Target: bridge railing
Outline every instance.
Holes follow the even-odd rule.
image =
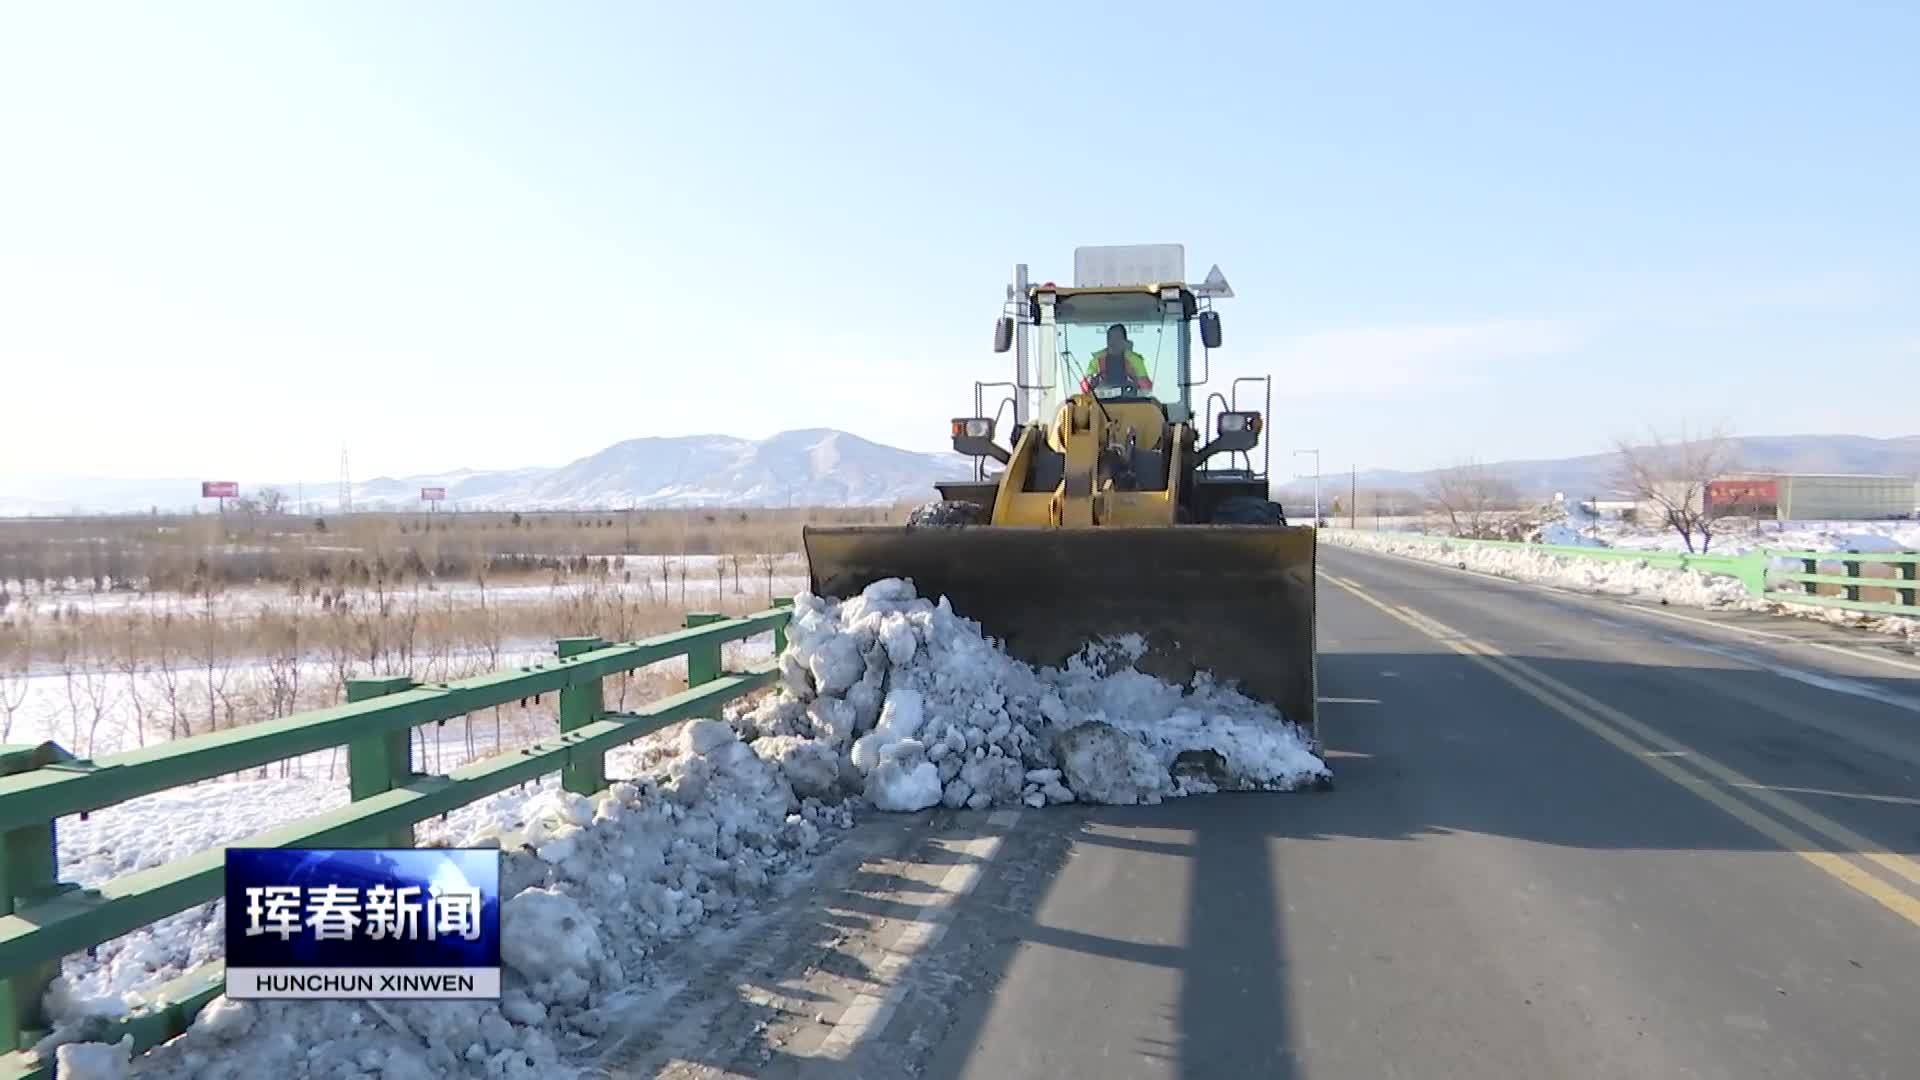
[[[1750,595],[1779,603],[1821,606],[1873,614],[1920,617],[1920,580],[1920,552],[1893,553],[1848,551],[1822,552],[1762,548],[1732,555],[1655,551],[1456,538],[1417,533],[1374,533],[1466,547],[1521,550],[1570,558],[1640,562],[1653,567],[1693,571],[1740,580]],[[1770,589],[1772,585],[1799,586],[1795,589]]]
[[[605,753],[680,720],[718,716],[722,704],[773,683],[778,671],[775,661],[727,672],[722,666],[722,644],[771,632],[776,656],[784,647],[789,609],[778,607],[735,619],[707,613],[688,614],[684,630],[618,645],[595,638],[560,638],[553,661],[451,682],[421,684],[402,678],[351,680],[345,704],[90,760],[77,759],[55,744],[0,746],[0,1078],[51,1077],[52,1059],[30,1051],[50,1030],[42,1000],[63,959],[223,895],[225,846],[412,847],[414,824],[557,771],[566,790],[589,795],[606,788]],[[340,746],[347,747],[349,804],[89,888],[58,881],[55,821],[153,793]],[[549,693],[558,694],[559,733],[434,776],[413,771],[411,729]],[[224,964],[215,962],[194,969],[148,994],[150,1004],[94,1036],[113,1042],[130,1033],[138,1052],[177,1036],[224,987]],[[675,657],[686,657],[688,689],[627,712],[606,711],[602,680]]]

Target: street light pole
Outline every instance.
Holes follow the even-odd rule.
[[[1293,452],[1295,456],[1302,454],[1312,454],[1314,461],[1314,526],[1318,528],[1321,517],[1321,476],[1320,451],[1317,447],[1313,449],[1297,449]]]

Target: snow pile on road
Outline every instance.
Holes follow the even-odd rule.
[[[898,580],[880,582],[845,603],[798,596],[777,692],[720,720],[693,720],[608,754],[609,773],[633,776],[588,799],[544,782],[481,800],[419,830],[421,842],[502,848],[504,990],[500,1002],[254,1002],[216,998],[183,1036],[129,1062],[130,1045],[104,1042],[105,1022],[144,1002],[142,989],[219,954],[223,919],[218,901],[129,936],[96,959],[72,961],[49,999],[57,1030],[38,1049],[75,1063],[67,1078],[378,1077],[388,1080],[451,1076],[551,1078],[568,1074],[567,1061],[604,1033],[618,1003],[657,978],[647,961],[654,945],[763,900],[778,880],[797,881],[832,832],[848,828],[862,803],[892,811],[1085,801],[1128,804],[1225,789],[1292,789],[1328,776],[1328,769],[1277,711],[1201,675],[1185,688],[1128,669],[1146,648],[1138,636],[1094,645],[1057,670],[1014,661],[971,622]],[[218,798],[196,817],[192,802],[166,803],[163,827],[147,811],[96,827],[76,877],[96,881],[235,839],[265,826],[255,811],[222,820]],[[338,788],[309,784],[300,809],[310,812],[340,800]],[[237,795],[263,807],[280,796],[232,785]],[[206,799],[204,784],[168,796]]]
[[[654,943],[686,934],[706,919],[739,912],[764,897],[775,877],[803,872],[830,833],[852,826],[852,807],[796,797],[774,766],[757,757],[723,722],[696,720],[640,741],[624,757],[639,775],[589,799],[552,787],[492,804],[488,817],[469,816],[469,829],[444,838],[455,845],[503,847],[505,989],[500,1002],[244,1002],[218,998],[185,1035],[126,1065],[125,1051],[93,1041],[103,1017],[122,1011],[140,996],[104,997],[126,981],[119,975],[94,975],[87,1009],[66,1009],[54,1037],[41,1048],[59,1052],[94,1060],[96,1067],[63,1075],[153,1077],[528,1077],[564,1075],[563,1059],[604,1032],[607,999],[655,978],[646,961]],[[221,923],[216,905],[207,905],[215,943]],[[163,941],[148,941],[155,956],[174,951]],[[55,1001],[80,998],[68,988]]]
[[[1349,530],[1322,530],[1319,538],[1325,543],[1448,564],[1518,580],[1602,594],[1645,597],[1675,604],[1707,608],[1769,610],[1769,606],[1752,598],[1738,580],[1699,572],[1654,567],[1636,559],[1598,559],[1511,547],[1495,547],[1413,534],[1373,533]]]
[[[1077,800],[1129,804],[1221,788],[1291,790],[1329,775],[1297,730],[1276,711],[1202,675],[1183,688],[1123,667],[1142,656],[1146,643],[1136,635],[1091,645],[1062,668],[1035,668],[1012,658],[946,603],[919,598],[910,582],[891,578],[842,603],[804,594],[796,600],[779,693],[730,718],[755,752],[778,765],[795,790],[817,795],[857,791],[879,809],[906,812],[932,807],[1040,806]],[[1096,730],[1075,735],[1063,760],[1061,738],[1091,724]]]

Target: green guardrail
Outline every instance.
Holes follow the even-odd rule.
[[[610,750],[687,718],[718,716],[720,706],[777,680],[776,661],[733,672],[722,670],[721,645],[771,631],[777,654],[784,649],[789,608],[780,604],[767,611],[734,619],[708,613],[688,613],[684,630],[617,645],[595,638],[559,639],[553,662],[451,682],[420,684],[401,678],[351,680],[345,704],[92,760],[77,759],[54,743],[0,748],[0,1079],[51,1078],[53,1059],[30,1051],[51,1029],[41,1003],[64,958],[223,895],[224,845],[86,889],[57,879],[55,821],[156,792],[335,747],[348,747],[349,805],[232,842],[230,846],[412,846],[414,824],[558,770],[564,789],[589,796],[606,788],[605,755]],[[411,729],[549,693],[558,693],[559,735],[470,763],[441,776],[416,773],[410,759]],[[138,1053],[174,1037],[224,988],[224,965],[216,961],[196,968],[152,991],[148,1005],[91,1036],[113,1043],[130,1034]],[[688,689],[625,713],[605,710],[602,679],[681,655],[686,658]]]
[[[1380,534],[1461,546],[1516,549],[1572,558],[1643,562],[1652,567],[1694,571],[1738,579],[1752,596],[1777,602],[1836,608],[1874,614],[1919,617],[1920,553],[1817,552],[1762,548],[1734,555],[1681,553],[1461,538],[1399,532]],[[1862,590],[1891,590],[1894,602],[1862,600]],[[1800,591],[1768,590],[1771,584],[1797,585]],[[1865,571],[1869,567],[1886,568],[1891,576],[1875,576]],[[1840,573],[1823,572],[1822,566],[1840,566]],[[1820,592],[1823,587],[1840,590],[1837,595]],[[1798,570],[1782,569],[1782,564],[1798,565]]]

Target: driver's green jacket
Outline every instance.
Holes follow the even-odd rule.
[[[1139,383],[1142,389],[1151,391],[1152,383],[1144,356],[1135,351],[1129,350],[1127,354],[1127,362],[1129,371]],[[1101,372],[1101,368],[1108,352],[1104,348],[1093,353],[1083,374],[1082,385],[1083,391],[1090,389]]]

